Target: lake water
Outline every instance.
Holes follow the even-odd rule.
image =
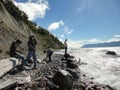
[[[117,88],[115,89],[120,90],[120,47],[110,47],[108,48],[87,48],[73,49],[69,49],[68,52],[70,54],[74,56],[75,56],[76,60],[82,59],[81,60],[81,62],[87,63],[87,65],[81,65],[79,66],[80,70],[86,74],[87,75],[95,78],[94,81],[99,83],[101,84],[110,85],[112,87]],[[118,54],[114,56],[112,55],[107,55],[106,53],[108,50],[113,51],[114,51]],[[62,49],[61,52],[58,52],[63,54],[64,52]]]

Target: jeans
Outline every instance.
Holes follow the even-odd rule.
[[[22,61],[22,62],[21,66],[25,65],[25,59],[23,55],[17,53],[14,57],[18,59],[21,59]]]
[[[32,56],[34,63],[34,68],[36,68],[37,60],[35,51],[29,51],[28,54],[27,59],[30,59]]]
[[[49,62],[51,61],[51,55],[46,55],[46,61],[48,57],[49,59],[48,63]]]
[[[65,47],[65,54],[67,54],[67,47]]]

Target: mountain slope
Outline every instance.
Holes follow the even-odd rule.
[[[27,42],[30,35],[35,35],[37,39],[38,43],[37,48],[38,51],[40,51],[40,48],[46,48],[48,46],[52,47],[50,48],[58,49],[63,48],[63,44],[59,40],[46,30],[43,28],[39,27],[38,28],[36,24],[30,21],[29,21],[27,16],[24,12],[19,10],[12,2],[13,1],[7,0],[6,1],[1,0],[0,3],[0,50],[2,53],[1,55],[0,53],[0,58],[4,58],[1,56],[3,56],[2,54],[7,52],[5,51],[9,51],[10,44],[17,39],[23,40],[21,41],[23,42],[21,48],[23,48],[23,53],[26,53],[27,51]]]

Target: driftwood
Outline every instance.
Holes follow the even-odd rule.
[[[17,81],[16,81],[12,79],[9,79],[5,80],[1,82],[0,83],[0,90],[3,90],[8,88],[12,86],[17,84]]]
[[[31,82],[31,76],[25,71],[23,71],[14,75],[11,75],[11,79],[15,80],[15,82],[16,80],[18,84],[22,84]]]
[[[0,60],[0,78],[12,69],[18,65],[19,65],[19,60],[15,58],[10,58],[6,59]]]
[[[5,88],[9,87],[16,84],[18,82],[15,80],[10,78],[6,78],[7,73],[11,70],[18,65],[19,65],[19,60],[15,58],[10,58],[6,59],[0,60],[0,90],[1,90]]]

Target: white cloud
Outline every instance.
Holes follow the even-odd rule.
[[[77,8],[76,12],[78,13],[84,10],[85,7],[82,6],[82,7]]]
[[[64,34],[63,35],[62,33],[61,38],[64,38]]]
[[[95,7],[95,4],[97,0],[81,0],[81,2],[79,6],[76,10],[77,13],[79,13],[79,12],[87,10],[88,12],[94,5]]]
[[[89,45],[91,42],[91,44],[94,43],[102,43],[104,41],[97,39],[92,39],[88,40]]]
[[[77,40],[79,41],[68,40],[68,47],[71,48],[79,48],[86,44],[87,44],[100,43],[104,41],[97,39],[92,39],[88,40]]]
[[[115,35],[114,37],[116,38],[120,38],[120,35]]]
[[[120,38],[112,38],[108,40],[105,42],[109,42],[120,41]]]
[[[49,10],[49,5],[47,0],[36,0],[38,1],[34,0],[28,0],[28,2],[23,3],[19,3],[14,1],[15,4],[19,9],[23,11],[28,15],[29,19],[29,20],[33,20],[37,18],[44,18],[45,15],[47,10]],[[33,3],[33,1],[34,1],[34,2]]]
[[[114,35],[114,37],[105,41],[103,40],[97,39],[93,38],[95,39],[84,40],[80,40],[76,41],[70,40],[67,41],[69,49],[70,48],[79,48],[86,44],[91,44],[100,43],[109,42],[120,41],[120,35]],[[62,40],[61,40],[62,42],[64,41]]]
[[[69,35],[70,33],[71,35],[74,30],[67,26],[65,26],[64,30],[66,34],[68,34]]]
[[[67,41],[68,47],[69,48],[79,48],[84,45],[84,43],[87,41],[81,40],[77,41],[69,40]]]
[[[113,38],[108,40],[105,42],[109,42],[120,41],[120,39],[118,40],[117,38]]]
[[[50,31],[58,29],[59,27],[64,25],[64,23],[61,19],[59,22],[55,22],[50,25],[49,24],[48,30]]]
[[[120,41],[120,35],[114,35],[114,37],[106,41],[107,42],[109,42]]]

